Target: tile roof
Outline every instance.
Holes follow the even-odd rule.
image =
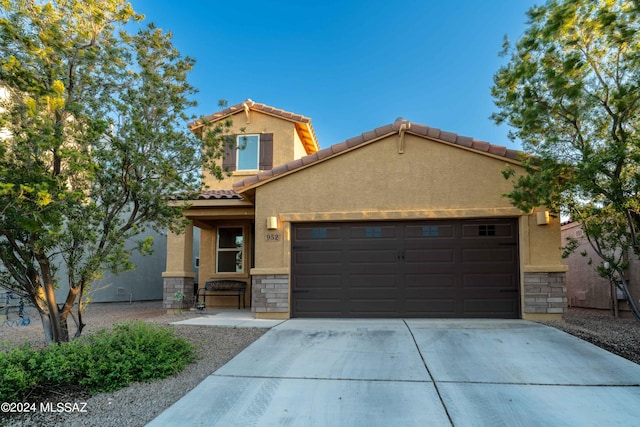
[[[398,119],[393,123],[375,129],[296,160],[291,161],[233,184],[233,189],[240,192],[261,183],[331,157],[381,138],[398,133],[404,128],[407,133],[462,147],[467,149],[505,158],[514,161],[521,161],[524,153],[520,151],[509,149],[503,146],[494,145],[484,141],[479,140],[419,124],[402,119]]]
[[[308,154],[316,152],[319,148],[316,135],[311,123],[311,119],[307,117],[270,106],[247,99],[246,101],[231,106],[213,114],[204,117],[188,124],[189,128],[193,131],[203,126],[203,122],[218,121],[239,112],[245,111],[245,109],[256,111],[278,117],[295,123],[296,129],[303,143]]]
[[[236,199],[241,200],[244,198],[233,190],[202,190],[195,199],[188,199],[191,200],[227,200]],[[185,200],[185,198],[177,195],[176,199],[181,200]]]

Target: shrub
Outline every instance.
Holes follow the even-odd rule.
[[[10,353],[0,352],[0,402],[13,402],[17,401],[30,389],[36,384],[37,378],[33,375],[31,367],[35,364],[34,359],[37,359],[37,352],[25,346],[13,349]]]
[[[147,381],[163,378],[181,371],[185,366],[194,360],[193,347],[183,339],[175,336],[173,330],[139,321],[114,325],[113,331],[101,330],[72,342],[59,344],[37,351],[23,346],[7,352],[0,352],[0,400],[5,402],[18,401],[31,389],[37,385],[44,388],[79,384],[86,387],[93,393],[115,390],[126,386],[135,381]]]
[[[91,355],[84,359],[83,376],[78,383],[88,387],[92,392],[103,391],[111,391],[127,385],[134,381],[147,381],[166,377],[180,371],[189,363],[193,362],[193,349],[189,343],[182,339],[175,336],[172,330],[140,321],[114,325],[113,331],[101,330],[85,339],[83,343],[91,349]]]

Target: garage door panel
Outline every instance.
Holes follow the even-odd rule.
[[[493,248],[490,247],[486,248],[480,248],[462,249],[462,261],[464,264],[473,263],[480,263],[491,264],[504,262],[502,263],[512,264],[515,260],[515,251],[511,248],[503,249],[505,248]]]
[[[302,250],[294,250],[293,257],[293,262],[297,265],[314,265],[331,264],[338,265],[344,263],[344,255],[342,250],[327,250],[322,248],[318,248],[312,251]]]
[[[379,274],[370,274],[368,275],[363,275],[351,276],[349,279],[349,289],[357,289],[364,290],[376,288],[385,288],[391,290],[397,289],[397,276],[388,274],[387,275]]]
[[[486,239],[492,239],[496,240],[500,238],[514,239],[517,235],[517,230],[514,223],[502,223],[498,221],[490,221],[478,220],[476,221],[469,221],[463,224],[462,225],[462,238],[466,240],[467,239],[479,240]]]
[[[305,224],[306,232],[298,233],[299,224],[293,224],[292,259],[292,288],[303,289],[305,281],[314,276],[311,293],[292,293],[292,313],[294,317],[337,317],[367,317],[484,317],[519,318],[520,311],[517,235],[517,220],[488,219],[484,220],[456,220]],[[300,234],[305,240],[295,240]]]
[[[444,273],[440,274],[434,273],[436,274],[427,274],[423,275],[417,274],[411,274],[405,275],[405,289],[418,288],[433,288],[437,287],[445,289],[449,288],[453,289],[455,287],[456,279],[455,275],[450,273]]]
[[[327,226],[323,225],[315,226],[311,226],[299,225],[294,229],[293,238],[294,241],[302,243],[307,242],[314,242],[320,240],[329,240],[336,241],[342,239],[342,232],[341,227],[335,226]]]
[[[514,286],[514,277],[510,274],[505,274],[488,273],[484,274],[462,274],[462,282],[463,288],[474,288],[497,289],[516,289]]]
[[[398,304],[396,300],[369,298],[365,298],[361,299],[355,299],[349,302],[349,313],[355,317],[363,317],[363,315],[369,315],[375,317],[394,317],[398,310]]]
[[[427,224],[407,225],[405,229],[405,239],[409,241],[420,240],[427,238],[436,242],[450,240],[454,238],[454,226],[449,224],[445,224],[434,222]]]
[[[406,249],[403,254],[405,263],[409,264],[414,263],[455,263],[455,251],[450,248],[444,248],[442,249]]]
[[[298,310],[309,315],[305,317],[316,317],[320,318],[335,317],[342,317],[344,316],[340,308],[343,306],[340,300],[315,298],[313,299],[305,299],[301,298],[296,300],[296,305]]]
[[[405,311],[409,317],[414,317],[414,315],[418,315],[421,317],[447,317],[448,314],[455,313],[456,306],[456,302],[454,298],[447,299],[439,298],[435,298],[429,299],[425,298],[421,299],[416,298],[416,299],[407,300],[404,307]]]
[[[482,299],[468,299],[464,301],[464,307],[463,305],[464,312],[470,316],[477,317],[481,317],[504,318],[509,316],[518,309],[516,302],[512,299],[506,298],[502,299],[494,298],[484,298]]]
[[[380,263],[397,264],[397,250],[381,249],[375,250],[377,249],[359,250],[357,249],[348,251],[348,261],[352,264],[364,264],[369,265],[375,263]]]
[[[353,225],[347,229],[345,235],[347,235],[349,240],[353,242],[358,242],[363,240],[382,241],[397,240],[398,236],[397,229],[394,225],[385,225],[371,224],[369,225]]]
[[[341,282],[341,276],[336,274],[323,274],[320,273],[316,274],[305,274],[297,275],[293,281],[294,285],[298,287],[310,288],[321,287],[319,288],[333,287],[338,289],[342,287]]]

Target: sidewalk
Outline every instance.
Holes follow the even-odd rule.
[[[210,326],[222,326],[242,328],[273,328],[286,320],[256,319],[253,313],[249,310],[219,309],[210,309],[200,317],[188,319],[170,323],[173,325],[187,325]]]

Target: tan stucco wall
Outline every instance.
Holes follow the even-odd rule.
[[[200,238],[199,249],[200,259],[198,275],[199,279],[198,287],[202,288],[207,280],[214,279],[225,279],[244,280],[248,285],[245,295],[245,305],[249,307],[251,298],[249,273],[252,262],[251,254],[252,252],[252,244],[251,223],[247,221],[225,220],[215,222],[212,227],[200,229]],[[216,259],[217,233],[218,227],[243,227],[244,242],[243,255],[244,271],[236,273],[216,273]],[[237,299],[229,297],[223,297],[207,296],[207,306],[219,306],[233,307],[237,306]]]
[[[195,277],[195,273],[192,268],[193,248],[193,224],[188,224],[185,228],[184,232],[180,234],[169,232],[167,238],[167,248],[166,271],[162,273],[162,277]]]
[[[233,125],[228,134],[252,134],[273,133],[273,167],[306,155],[303,147],[297,134],[294,123],[286,120],[258,112],[252,111],[250,115],[250,120],[248,123],[244,111],[232,115]],[[255,174],[254,171],[234,172],[231,177],[227,177],[223,181],[219,181],[214,178],[204,170],[205,180],[205,184],[211,189],[231,189],[233,184]]]
[[[500,174],[507,164],[507,159],[476,152],[410,135],[405,136],[404,154],[398,154],[398,134],[386,138],[255,188],[256,222],[256,256],[253,274],[289,274],[290,254],[290,223],[302,221],[337,221],[504,217],[519,218],[520,238],[520,268],[522,285],[525,272],[564,272],[567,268],[561,264],[560,224],[558,219],[552,217],[548,225],[538,225],[535,212],[525,213],[513,207],[502,194],[509,192],[513,185]],[[276,216],[279,221],[279,230],[267,230],[266,224],[268,216]],[[561,315],[522,313],[524,318],[557,318]],[[512,164],[519,173],[524,172],[520,166]]]
[[[394,135],[256,188],[256,268],[288,268],[288,243],[285,222],[339,220],[422,219],[449,218],[517,217],[523,214],[500,195],[509,191],[511,184],[502,177],[501,171],[506,165],[506,159],[489,156],[410,135],[405,136],[404,154],[397,154],[398,135]],[[539,237],[537,232],[528,237],[530,263],[559,263],[559,228],[556,242],[551,243],[546,239],[553,239],[554,233],[549,226],[548,231]],[[277,216],[281,223],[282,240],[278,241],[265,240],[267,216]]]

